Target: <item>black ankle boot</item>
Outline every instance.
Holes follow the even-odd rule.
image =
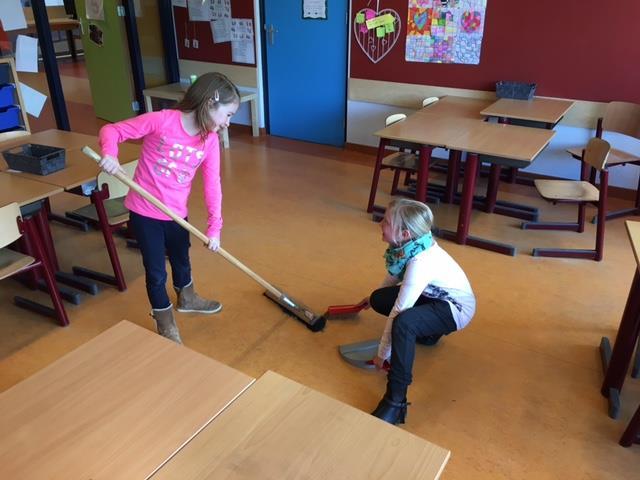
[[[405,423],[408,402],[398,402],[388,399],[385,395],[372,413],[372,415],[386,422],[394,425],[403,424]]]

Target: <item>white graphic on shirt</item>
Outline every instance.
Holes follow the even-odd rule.
[[[170,178],[171,176],[175,176],[176,181],[180,184],[186,183],[190,181],[195,171],[202,161],[204,157],[204,152],[192,147],[174,143],[168,151],[168,159],[163,156],[158,158],[153,168],[156,175],[166,178]]]

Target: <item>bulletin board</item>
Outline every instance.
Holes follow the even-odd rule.
[[[178,55],[179,59],[216,63],[251,66],[255,66],[255,61],[251,63],[237,63],[232,61],[232,49],[231,42],[214,43],[210,22],[201,21],[190,21],[187,7],[174,6],[173,11]],[[252,19],[255,23],[253,0],[232,0],[231,5],[233,18]],[[198,48],[193,48],[193,39],[197,40]],[[189,49],[185,44],[185,39],[189,39]],[[254,52],[256,47],[254,38]]]
[[[640,42],[636,40],[637,20],[640,16],[640,2],[632,0],[621,2],[604,2],[597,0],[562,2],[555,0],[538,0],[532,3],[510,0],[487,0],[484,22],[484,31],[479,64],[443,64],[406,61],[406,52],[408,16],[411,0],[351,0],[351,55],[350,76],[354,78],[489,91],[495,90],[495,81],[506,80],[537,83],[537,95],[605,102],[619,100],[640,103],[640,69],[634,67],[640,57]],[[392,32],[386,34],[387,41],[385,54],[382,59],[365,51],[356,40],[356,14],[367,7],[397,16],[398,20]]]

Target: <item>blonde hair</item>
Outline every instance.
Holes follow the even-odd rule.
[[[221,105],[226,105],[240,102],[240,95],[238,89],[225,75],[215,72],[210,72],[202,75],[191,85],[180,102],[174,107],[184,113],[195,112],[195,120],[200,132],[201,139],[204,141],[215,126],[212,121],[208,111],[212,106],[215,110]]]
[[[414,200],[406,199],[396,199],[391,202],[387,209],[389,222],[390,224],[394,242],[398,244],[402,243],[402,231],[408,231],[411,239],[416,239],[430,232],[433,224],[433,214],[429,207],[425,204]]]

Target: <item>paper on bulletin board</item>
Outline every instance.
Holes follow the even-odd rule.
[[[316,19],[326,19],[327,15],[326,0],[303,0],[302,4],[303,6],[303,18]]]
[[[188,5],[189,21],[210,21],[211,17],[211,13],[209,1],[195,0],[187,0]]]
[[[23,35],[18,35],[16,42],[16,70],[19,72],[25,72],[38,73],[38,40],[39,39]]]
[[[210,5],[211,15],[210,13],[211,20],[226,19],[232,19],[231,4],[230,0],[210,0]]]
[[[223,18],[210,22],[214,44],[220,43],[227,42],[231,41],[231,19]]]
[[[23,100],[24,101],[25,111],[29,114],[35,117],[39,117],[47,98],[47,96],[23,83],[19,82],[20,89]]]
[[[86,0],[86,15],[87,19],[98,20],[104,21],[104,7],[103,0]]]
[[[239,63],[254,64],[255,61],[253,19],[232,19],[231,24],[232,58],[233,63]]]
[[[0,18],[4,31],[9,31],[26,28],[26,21],[22,5],[20,0],[2,0],[2,8],[0,8]]]
[[[187,0],[172,0],[172,5],[178,7],[182,7],[186,8],[187,6]]]
[[[408,7],[408,13],[405,60],[411,62],[449,63],[462,64],[479,64],[484,30],[484,24],[487,0],[459,0],[445,3],[438,0],[409,0]]]

